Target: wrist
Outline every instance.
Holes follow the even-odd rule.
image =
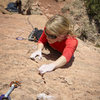
[[[38,49],[37,51],[42,52],[42,49]]]
[[[38,46],[38,50],[41,51],[42,51],[42,50],[44,47],[43,43],[39,43]]]
[[[56,69],[56,63],[54,62],[49,65],[51,65],[55,68],[53,69]]]

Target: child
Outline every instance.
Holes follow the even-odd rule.
[[[69,23],[68,19],[61,15],[56,15],[52,17],[47,21],[47,22],[45,26],[44,30],[38,42],[38,47],[37,51],[36,51],[33,53],[32,54],[30,57],[30,58],[35,59],[35,58],[38,54],[39,58],[42,58],[42,51],[44,47],[44,45],[48,42],[51,47],[62,53],[62,55],[55,61],[49,64],[45,64],[43,65],[39,68],[39,72],[40,74],[44,74],[44,73],[52,71],[57,68],[62,67],[69,62],[73,55],[75,50],[76,50],[77,44],[78,46],[78,41],[73,34],[70,27],[70,23]]]

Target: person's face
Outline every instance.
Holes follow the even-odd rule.
[[[65,39],[66,37],[66,35],[61,35],[57,36],[52,34],[47,30],[45,28],[45,33],[47,37],[48,43],[53,44],[51,43],[59,42]]]

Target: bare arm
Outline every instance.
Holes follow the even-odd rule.
[[[64,56],[60,56],[55,62],[52,63],[56,66],[55,68],[63,67],[67,62],[66,63],[66,58]]]
[[[66,64],[66,58],[63,56],[59,57],[55,62],[49,64],[45,64],[43,65],[39,68],[39,72],[41,75],[47,72],[53,71],[55,69],[61,67]]]
[[[41,52],[44,47],[44,44],[42,43],[38,43],[38,50],[41,50]]]

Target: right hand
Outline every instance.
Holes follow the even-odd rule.
[[[35,59],[38,55],[39,60],[40,59],[42,58],[42,54],[41,50],[39,50],[35,51],[35,52],[31,54],[30,58],[33,59]]]
[[[55,64],[51,63],[52,64],[46,64],[42,65],[39,69],[39,73],[42,75],[47,72],[53,71],[56,67]]]

